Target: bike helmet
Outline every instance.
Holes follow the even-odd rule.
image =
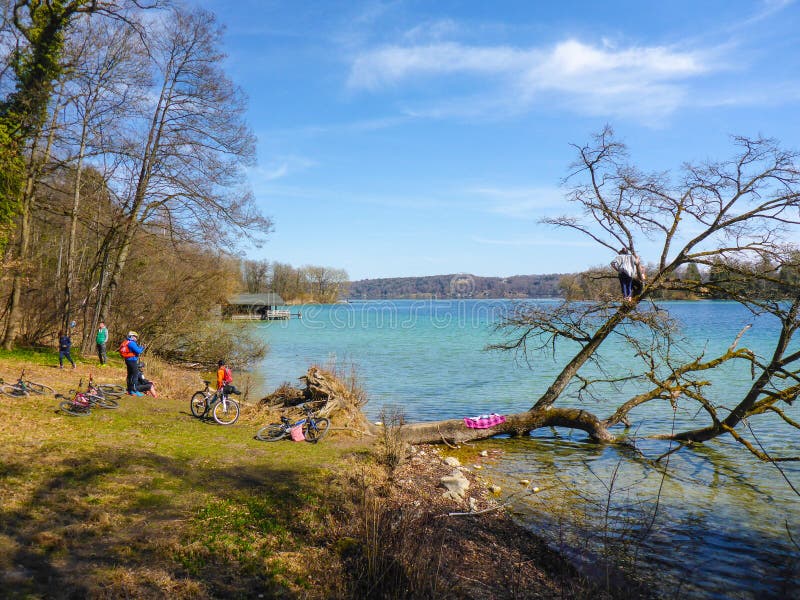
[[[138,338],[139,336],[139,334],[137,332],[133,331],[129,331],[127,335],[127,337],[133,337]]]

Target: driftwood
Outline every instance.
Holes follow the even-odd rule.
[[[366,400],[363,391],[346,377],[318,367],[311,367],[306,374],[299,379],[306,384],[303,388],[294,387],[287,383],[283,384],[272,393],[262,399],[259,403],[273,407],[287,409],[306,403],[311,404],[318,416],[330,418],[333,430],[345,429],[357,433],[367,432],[374,435],[374,426],[370,425],[361,409]]]

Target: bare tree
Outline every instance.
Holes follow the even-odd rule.
[[[64,330],[72,319],[78,221],[80,212],[82,188],[85,184],[83,175],[86,164],[94,164],[98,169],[108,170],[102,159],[113,157],[114,141],[122,134],[117,124],[122,123],[129,105],[141,100],[141,94],[149,82],[143,48],[127,23],[117,21],[84,19],[79,23],[68,41],[66,53],[68,64],[65,82],[65,109],[60,112],[62,121],[57,142],[61,147],[61,162],[72,169],[71,206],[69,210],[69,231],[64,263],[62,314],[62,322]],[[95,321],[88,330],[94,330],[99,315],[95,315]]]
[[[773,140],[734,138],[738,153],[729,161],[684,166],[680,176],[642,172],[629,164],[626,149],[607,128],[588,145],[576,147],[578,159],[566,181],[570,186],[569,198],[582,215],[547,218],[547,223],[581,233],[614,255],[621,245],[636,253],[638,244],[646,239],[659,244],[661,251],[641,293],[630,302],[599,301],[576,304],[569,302],[548,309],[522,303],[499,325],[507,337],[494,348],[520,352],[554,352],[565,341],[579,348],[528,412],[511,415],[506,422],[487,431],[467,429],[457,420],[406,426],[404,434],[411,441],[469,440],[503,432],[521,435],[539,427],[562,426],[585,430],[594,441],[623,442],[627,436],[611,433],[610,428],[619,423],[627,423],[632,409],[650,402],[695,403],[710,422],[691,431],[674,432],[669,429],[658,437],[686,442],[701,442],[727,433],[762,459],[768,457],[735,429],[745,419],[769,412],[778,415],[787,426],[800,428],[782,409],[800,394],[800,352],[790,344],[799,326],[800,290],[796,281],[779,274],[797,267],[796,250],[790,243],[797,238],[800,221],[800,174],[795,153],[782,150]],[[679,353],[675,327],[655,302],[660,292],[682,290],[737,300],[756,314],[772,314],[782,324],[770,356],[760,357],[746,347],[738,348],[745,331],[732,341],[727,351],[716,357]],[[706,394],[706,373],[729,361],[744,361],[753,371],[754,379],[731,409],[716,405]],[[569,390],[569,396],[583,398],[624,380],[638,384],[638,393],[621,404],[612,415],[601,417],[584,409],[560,408],[556,402]],[[610,376],[603,362],[610,359],[598,350],[611,338],[629,344],[641,361],[641,370],[621,377]],[[709,283],[676,275],[690,264],[711,267],[721,261],[729,265],[728,276]],[[762,283],[763,296],[751,293]],[[796,456],[770,459],[797,460]],[[781,292],[769,296],[769,289]]]
[[[114,292],[119,286],[136,231],[143,225],[153,224],[166,231],[176,241],[209,239],[215,244],[235,244],[240,237],[270,230],[271,223],[253,208],[251,195],[241,186],[242,167],[250,162],[254,154],[254,138],[242,120],[245,107],[243,93],[229,81],[220,68],[222,57],[218,50],[220,31],[212,14],[202,11],[185,11],[175,9],[148,34],[148,42],[158,87],[152,91],[153,102],[143,108],[139,127],[133,130],[125,155],[124,167],[112,182],[125,212],[118,230],[108,234],[117,241],[118,250],[111,265],[99,309],[100,314],[109,315]]]
[[[342,295],[346,292],[346,285],[349,279],[345,270],[319,266],[305,266],[301,270],[308,284],[308,289],[314,301],[322,303],[333,303],[340,299]]]
[[[248,293],[263,293],[269,291],[270,283],[270,263],[266,260],[245,260],[240,263],[240,267],[245,288]]]
[[[133,0],[73,0],[61,2],[44,2],[28,0],[14,0],[4,14],[4,32],[16,39],[15,49],[8,57],[3,73],[9,84],[8,92],[0,104],[0,226],[18,218],[17,237],[12,288],[9,298],[3,347],[7,349],[12,346],[20,328],[22,291],[25,274],[24,269],[30,244],[30,218],[42,167],[48,160],[52,142],[52,127],[49,134],[45,131],[49,116],[54,113],[52,102],[63,68],[62,59],[65,37],[70,27],[80,15],[98,13],[125,20],[130,9],[137,9],[152,4]],[[5,235],[0,235],[0,241],[5,242]]]

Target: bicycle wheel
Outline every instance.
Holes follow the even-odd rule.
[[[0,393],[13,397],[23,397],[28,396],[28,393],[22,388],[15,384],[6,384],[1,386],[0,387]]]
[[[256,437],[258,440],[272,442],[280,440],[287,436],[287,430],[281,423],[273,423],[258,430]]]
[[[56,394],[55,389],[49,386],[40,383],[29,381],[24,381],[25,385],[27,389],[31,392],[41,395],[48,394]]]
[[[70,415],[75,416],[88,416],[90,413],[90,408],[77,405],[70,401],[62,401],[59,405],[59,409],[64,412]]]
[[[217,402],[214,406],[212,413],[214,420],[221,425],[230,425],[236,422],[239,416],[239,404],[234,400],[228,399],[224,401]]]
[[[190,403],[190,407],[192,415],[199,418],[204,416],[207,410],[206,397],[205,393],[202,391],[198,391],[193,395]]]
[[[102,394],[109,395],[122,396],[126,392],[126,388],[124,386],[116,384],[110,384],[105,383],[101,384],[96,384],[96,387],[104,393]]]
[[[306,440],[310,442],[315,443],[324,437],[328,432],[330,424],[328,418],[315,418],[303,425],[303,430]]]
[[[107,397],[102,397],[104,396],[85,394],[86,398],[89,400],[92,405],[100,408],[109,409],[114,409],[118,408],[119,404],[117,400]]]
[[[120,400],[124,392],[120,392],[115,390],[113,391],[98,387],[94,389],[93,394],[106,398],[110,398],[116,400]]]

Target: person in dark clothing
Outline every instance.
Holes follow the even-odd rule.
[[[71,338],[63,331],[59,331],[59,368],[63,368],[63,361],[65,357],[72,365],[72,369],[76,368],[76,365],[71,356]]]
[[[139,355],[144,351],[144,348],[138,344],[138,333],[134,331],[130,331],[126,339],[121,345],[119,351],[124,360],[127,371],[127,391],[128,395],[133,395],[140,396],[144,394],[136,390],[135,385],[139,375],[138,360]]]
[[[153,382],[146,379],[143,372],[145,366],[143,362],[138,362],[138,373],[134,385],[134,390],[143,394],[148,394],[157,399],[158,395]]]

